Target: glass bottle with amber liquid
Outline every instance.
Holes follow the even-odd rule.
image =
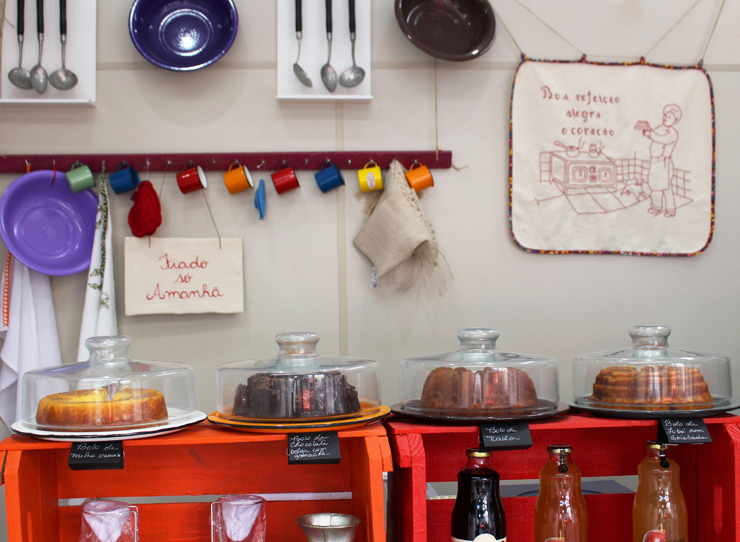
[[[549,459],[539,473],[540,481],[539,492],[535,507],[535,515],[534,542],[588,542],[588,515],[585,501],[581,489],[581,472],[571,459],[572,447],[567,445],[552,445],[547,448]]]
[[[639,482],[633,505],[633,542],[688,542],[688,517],[686,504],[680,485],[680,467],[675,461],[666,457],[666,446],[650,440],[647,444],[647,455],[638,468]]]
[[[500,475],[492,468],[489,459],[492,452],[471,448],[466,451],[468,459],[467,465],[459,472],[457,495],[452,514],[451,529],[451,542],[506,542],[506,528],[505,515],[499,489]]]

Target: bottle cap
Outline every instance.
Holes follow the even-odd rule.
[[[491,455],[491,451],[487,450],[482,450],[475,448],[468,448],[466,452],[467,457],[476,458],[489,458]]]
[[[572,453],[572,447],[569,445],[558,444],[556,445],[549,445],[547,450],[549,454],[559,454],[562,450],[566,453]]]
[[[657,450],[666,449],[667,445],[659,443],[656,441],[648,441],[646,445],[648,451],[649,450]]]

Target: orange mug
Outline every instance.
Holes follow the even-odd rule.
[[[415,161],[414,163],[405,174],[407,181],[412,189],[414,189],[417,193],[435,185],[430,171],[427,166]]]
[[[248,169],[237,161],[233,162],[227,171],[223,176],[225,185],[230,194],[234,194],[254,187],[254,184]]]

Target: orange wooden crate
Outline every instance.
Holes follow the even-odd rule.
[[[352,514],[362,519],[357,534],[357,542],[385,542],[383,474],[393,468],[385,429],[379,422],[354,430],[339,431],[342,462],[328,465],[288,465],[286,435],[245,433],[214,426],[205,422],[180,432],[157,437],[124,442],[124,470],[72,471],[67,463],[71,445],[15,435],[0,442],[0,452],[4,452],[4,477],[9,540],[26,542],[43,541],[77,542],[81,525],[79,506],[59,506],[57,499],[218,495],[240,493],[304,493],[351,492],[352,500],[294,501],[268,501],[267,506],[267,540],[305,540],[305,535],[295,522],[296,518],[306,513],[335,512]],[[183,503],[138,504],[141,541],[210,541],[210,502]]]
[[[388,484],[389,540],[396,542],[450,542],[450,521],[454,499],[426,499],[426,482],[453,482],[466,461],[465,449],[478,446],[479,426],[446,426],[418,423],[393,416],[384,421],[388,429],[394,465]],[[638,465],[646,455],[645,442],[656,439],[658,422],[654,420],[620,420],[580,414],[570,414],[529,424],[534,446],[527,450],[494,452],[490,461],[503,480],[538,480],[539,471],[547,460],[546,447],[551,444],[571,444],[574,448],[573,459],[586,477],[599,477],[636,475]],[[705,419],[713,440],[712,444],[686,445],[671,448],[670,455],[681,467],[681,482],[689,513],[690,542],[740,541],[740,417],[725,415]],[[595,542],[622,542],[632,539],[632,512],[633,494],[586,495],[589,514],[589,539]],[[536,497],[503,498],[507,522],[507,541],[512,542],[532,542],[534,535],[533,522]]]

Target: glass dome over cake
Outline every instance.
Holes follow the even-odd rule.
[[[709,409],[729,405],[732,398],[730,362],[726,356],[673,348],[669,347],[667,339],[672,331],[666,326],[636,326],[629,330],[633,345],[627,349],[584,354],[577,356],[573,364],[573,389],[575,404],[583,406],[604,409],[643,411],[667,411],[676,412]]]
[[[236,421],[253,420],[274,420],[307,421],[315,419],[340,419],[360,416],[381,404],[380,398],[379,367],[377,362],[363,358],[323,356],[318,353],[316,347],[320,339],[318,334],[306,332],[281,333],[275,338],[279,346],[278,358],[233,362],[221,366],[217,372],[218,413],[223,419]]]
[[[195,412],[194,372],[189,365],[169,362],[138,361],[128,358],[128,349],[132,343],[131,338],[124,336],[90,337],[85,343],[90,353],[88,361],[26,372],[22,379],[22,424],[25,428],[59,432],[106,431],[136,429],[180,422]]]
[[[414,414],[435,416],[468,418],[475,417],[523,417],[554,410],[559,403],[558,378],[558,361],[552,357],[504,352],[497,349],[496,343],[500,333],[493,329],[476,328],[458,330],[457,335],[461,347],[454,352],[406,359],[401,362],[400,406],[402,411]]]

